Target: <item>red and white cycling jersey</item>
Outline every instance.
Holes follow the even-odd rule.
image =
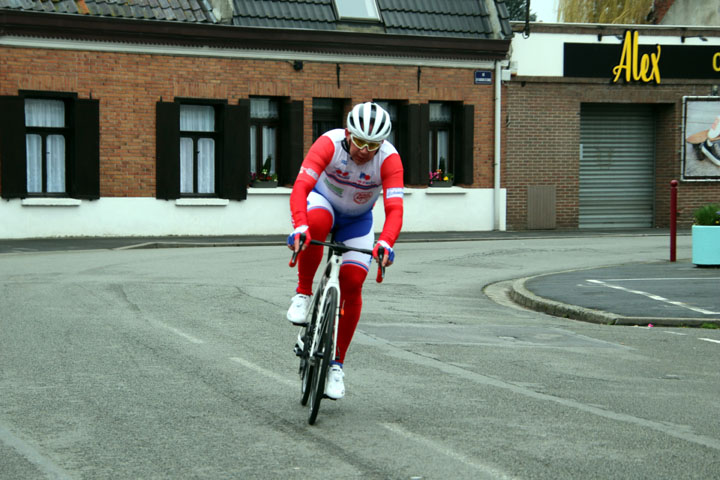
[[[403,169],[400,157],[394,146],[387,141],[383,142],[373,159],[365,164],[359,165],[352,160],[349,153],[343,146],[346,135],[345,129],[335,129],[324,134],[314,142],[304,160],[290,198],[292,219],[295,226],[307,225],[307,196],[313,189],[328,200],[336,212],[346,216],[359,216],[371,210],[382,192],[386,217],[382,233],[379,238],[392,246],[397,238],[402,225],[403,203]]]

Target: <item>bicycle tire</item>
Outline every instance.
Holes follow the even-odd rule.
[[[322,351],[321,355],[316,359],[312,380],[312,385],[310,397],[310,409],[308,422],[311,426],[315,423],[318,413],[321,400],[324,396],[325,382],[330,363],[334,356],[332,349],[333,345],[333,331],[335,323],[335,315],[337,314],[338,296],[338,291],[334,288],[328,291],[317,326],[320,330]]]
[[[310,361],[309,356],[310,344],[312,340],[310,333],[314,327],[315,319],[313,318],[311,325],[306,326],[305,334],[303,337],[303,347],[300,358],[300,363],[299,372],[301,379],[301,405],[306,406],[311,392],[312,378],[314,371],[314,362]]]

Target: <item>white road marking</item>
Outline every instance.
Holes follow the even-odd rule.
[[[179,336],[184,338],[192,343],[197,344],[201,344],[205,343],[204,341],[186,333],[178,329],[165,324],[160,322],[157,324],[166,329]]]
[[[408,362],[417,365],[429,367],[462,378],[464,382],[471,381],[483,385],[507,390],[533,399],[552,403],[618,422],[622,422],[656,431],[672,437],[720,451],[720,439],[699,434],[695,434],[690,427],[662,421],[655,421],[580,402],[574,400],[540,392],[492,377],[479,374],[458,366],[442,362],[436,359],[402,349],[389,342],[376,337],[357,332],[355,336],[363,336],[367,344],[382,348],[385,354]]]
[[[510,479],[513,478],[493,467],[479,463],[453,450],[442,444],[436,442],[428,438],[408,431],[396,424],[384,423],[379,424],[388,430],[405,438],[411,440],[448,457],[454,460],[459,461],[484,473],[486,478],[499,479]]]
[[[259,365],[253,363],[239,357],[231,357],[230,360],[243,366],[249,369],[261,374],[289,387],[298,388],[298,382],[290,380],[272,371],[259,366]]]
[[[606,279],[606,281],[677,281],[684,280],[707,281],[720,281],[720,277],[715,278],[709,277],[667,277],[663,278],[624,278],[610,279]]]
[[[61,467],[57,465],[51,460],[40,453],[36,448],[19,438],[11,432],[0,426],[0,442],[13,449],[28,461],[36,466],[48,478],[62,480],[71,480],[72,477],[65,472]]]
[[[698,338],[701,340],[716,343],[720,344],[720,340],[716,340],[707,338]]]
[[[691,310],[701,314],[710,315],[720,314],[720,312],[711,311],[689,305],[683,302],[675,301],[665,298],[661,296],[638,290],[630,289],[621,286],[608,283],[604,281],[591,279],[587,279],[588,282],[614,289],[645,296],[654,300],[655,300]]]

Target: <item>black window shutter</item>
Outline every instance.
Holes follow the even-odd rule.
[[[410,105],[399,105],[397,115],[397,122],[393,124],[393,129],[396,133],[397,143],[394,145],[398,151],[402,161],[404,170],[404,183],[408,183],[408,170],[410,167],[411,152],[409,143],[411,138],[413,138],[412,133],[409,128],[409,117]]]
[[[156,197],[164,200],[176,199],[180,197],[180,144],[179,125],[180,106],[176,103],[166,102],[157,102],[156,107]]]
[[[278,164],[278,181],[279,185],[284,185],[293,184],[298,174],[304,157],[303,146],[303,101],[292,101],[281,104],[281,109],[280,114],[281,118],[280,147],[280,161]]]
[[[407,158],[403,157],[404,162],[404,179],[406,184],[413,185],[422,185],[428,183],[429,163],[428,159],[429,145],[429,104],[411,104],[407,106],[407,119],[405,123],[407,128],[403,135],[406,139]]]
[[[99,101],[91,99],[79,99],[74,102],[74,156],[69,163],[68,167],[69,179],[69,193],[71,197],[83,199],[98,199],[100,195],[99,182]]]
[[[453,114],[455,138],[454,139],[454,149],[455,153],[454,166],[454,179],[456,183],[469,185],[473,183],[473,159],[474,136],[474,106],[458,104],[454,108]]]
[[[0,96],[0,146],[0,156],[1,196],[6,199],[27,197],[25,139],[24,98],[15,96]]]
[[[249,182],[250,140],[250,103],[248,99],[242,99],[237,106],[229,105],[223,105],[223,146],[221,156],[222,165],[221,170],[221,184],[220,197],[235,200],[243,200],[247,198],[247,186]]]

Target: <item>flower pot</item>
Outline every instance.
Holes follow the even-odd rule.
[[[451,180],[447,180],[449,181],[434,181],[428,185],[431,187],[449,187],[453,186],[453,181]]]
[[[272,188],[277,187],[278,183],[276,180],[253,180],[251,184],[251,187],[256,188]]]
[[[720,266],[720,226],[692,225],[692,263],[698,266]]]

